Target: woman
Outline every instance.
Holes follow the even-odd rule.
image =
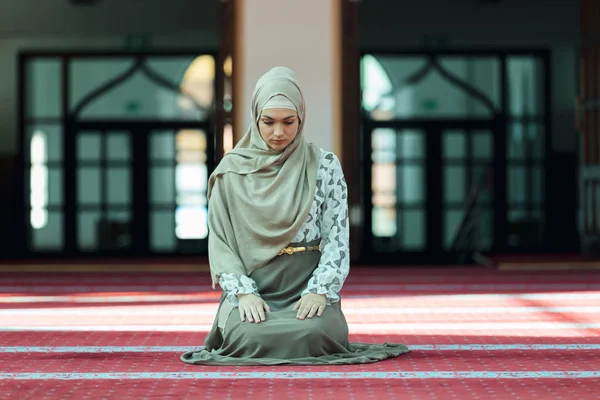
[[[218,312],[203,350],[185,353],[180,357],[184,363],[209,365],[344,364],[373,362],[407,353],[409,348],[400,344],[369,345],[348,343],[348,326],[342,312],[339,293],[349,271],[349,230],[346,185],[340,163],[335,155],[304,141],[303,130],[305,119],[305,103],[293,71],[283,67],[275,67],[258,80],[252,98],[252,122],[245,136],[223,159],[209,179],[209,258],[213,287],[218,283],[223,290]]]

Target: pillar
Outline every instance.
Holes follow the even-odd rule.
[[[295,71],[304,93],[307,108],[305,134],[307,140],[326,150],[335,152],[338,157],[342,159],[340,138],[341,120],[340,90],[341,72],[341,57],[340,0],[235,0],[235,39],[233,61],[234,89],[234,136],[236,141],[242,137],[250,122],[250,102],[253,89],[258,78],[272,67],[280,65],[288,67]]]

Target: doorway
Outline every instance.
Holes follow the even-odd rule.
[[[76,213],[68,213],[65,220],[66,248],[76,249],[76,253],[128,254],[141,256],[164,253],[198,253],[206,250],[207,224],[206,205],[207,160],[213,157],[213,152],[206,146],[210,125],[202,123],[171,124],[159,127],[136,123],[130,124],[81,123],[73,125],[74,156],[75,170],[74,185],[68,185],[66,203],[75,204]]]
[[[21,233],[25,247],[22,251],[23,255],[44,257],[101,256],[205,255],[207,251],[207,204],[206,191],[208,178],[223,151],[225,75],[222,62],[215,53],[199,51],[187,52],[63,52],[53,53],[25,52],[20,56],[21,98],[21,140],[24,224]]]
[[[535,252],[543,248],[546,239],[544,227],[548,210],[545,199],[549,122],[547,87],[549,54],[544,51],[405,51],[381,53],[363,52],[361,60],[363,200],[365,207],[361,261],[366,263],[421,264],[446,264],[458,262],[460,258],[452,246],[465,216],[468,195],[477,182],[485,181],[485,189],[478,196],[480,214],[476,247],[478,252]]]
[[[401,252],[404,262],[415,263],[419,262],[446,263],[453,261],[452,245],[456,232],[464,213],[464,205],[470,189],[484,175],[493,175],[494,151],[493,139],[499,130],[499,121],[484,122],[462,122],[438,120],[428,121],[399,122],[392,124],[365,126],[365,131],[370,133],[371,143],[365,145],[374,161],[370,169],[366,171],[365,182],[374,182],[368,189],[373,199],[372,211],[366,214],[365,225],[371,227],[372,232],[367,247],[382,261],[387,258],[393,263]],[[494,208],[491,193],[482,193],[481,205],[486,222],[479,241],[487,248],[491,247],[494,231],[492,216]],[[374,223],[374,217],[388,224]]]

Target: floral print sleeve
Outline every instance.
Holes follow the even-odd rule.
[[[315,270],[306,290],[301,295],[310,293],[323,294],[327,295],[327,305],[339,301],[339,293],[349,273],[350,262],[349,253],[349,231],[347,186],[339,160],[333,153],[327,152],[321,160],[317,185],[317,198],[323,197],[321,218],[315,223],[320,226],[322,255],[318,266]]]
[[[238,306],[239,302],[238,298],[236,296],[239,294],[254,294],[260,297],[257,286],[253,279],[247,276],[239,274],[224,273],[220,277],[219,284],[223,290],[227,293],[227,298],[234,306]]]

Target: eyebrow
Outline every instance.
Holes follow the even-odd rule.
[[[293,118],[296,118],[296,115],[290,115],[284,118],[283,119],[285,120]],[[267,115],[263,115],[262,118],[267,119],[273,120],[275,119]]]

